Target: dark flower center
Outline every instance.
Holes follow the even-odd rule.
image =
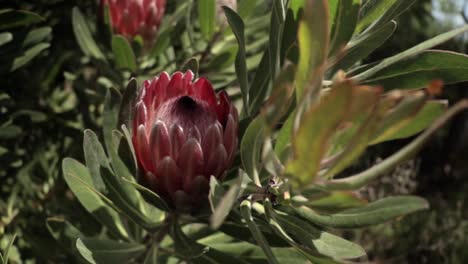
[[[198,105],[196,101],[194,100],[189,96],[183,96],[179,98],[176,103],[176,108],[183,111],[193,111],[197,109]]]

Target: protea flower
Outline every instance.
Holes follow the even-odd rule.
[[[144,41],[144,46],[148,48],[152,45],[156,37],[165,10],[166,0],[101,0],[101,7],[108,5],[112,26],[114,32],[122,35],[129,39],[131,39],[140,34]]]
[[[140,169],[143,173],[147,185],[162,197],[177,210],[190,211],[198,207],[207,196],[209,188],[209,180],[211,176],[222,179],[233,161],[237,145],[238,115],[236,108],[232,105],[226,92],[221,92],[216,95],[209,81],[203,77],[192,82],[194,75],[190,70],[184,74],[178,71],[171,76],[164,72],[152,80],[145,81],[138,98],[134,113],[133,124],[133,143]]]

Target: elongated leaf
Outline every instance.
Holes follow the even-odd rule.
[[[137,69],[137,64],[135,55],[132,48],[128,42],[126,38],[120,35],[114,35],[112,38],[112,49],[117,67],[121,69],[126,69],[135,72]]]
[[[243,102],[244,106],[243,107],[244,111],[246,111],[247,116],[249,115],[248,111],[249,93],[249,89],[247,72],[246,55],[245,45],[244,28],[244,24],[242,20],[236,12],[229,8],[223,5],[223,9],[227,18],[229,24],[233,32],[236,37],[238,44],[238,49],[236,57],[235,64],[236,73],[242,94]]]
[[[124,243],[118,242],[111,240],[103,240],[92,238],[78,238],[76,241],[76,247],[81,256],[91,263],[122,263],[122,264],[131,262],[131,260],[135,258],[144,252],[146,248],[144,245],[133,243]]]
[[[5,247],[4,255],[2,257],[3,263],[6,264],[8,263],[9,259],[9,255],[14,242],[15,242],[17,235],[16,233],[15,233],[8,243],[6,249]]]
[[[313,102],[321,86],[321,82],[326,60],[328,54],[329,38],[328,13],[328,5],[326,0],[306,0],[303,18],[299,25],[298,36],[300,57],[296,75],[296,91],[297,101],[300,102],[306,91],[310,96]]]
[[[106,191],[104,183],[100,174],[100,166],[109,167],[109,162],[106,155],[104,150],[95,133],[91,130],[87,129],[84,133],[83,145],[86,164],[92,179],[93,185],[98,191],[102,192]]]
[[[182,72],[191,71],[194,73],[195,78],[197,78],[199,70],[199,63],[197,59],[193,57],[186,62],[182,68]]]
[[[405,96],[399,104],[392,109],[392,111],[383,118],[380,125],[377,129],[375,137],[372,143],[379,142],[395,133],[405,126],[410,123],[413,118],[423,107],[427,100],[427,95],[423,92],[416,92],[416,93]]]
[[[271,74],[269,69],[270,61],[269,51],[268,49],[264,51],[261,61],[258,66],[253,80],[251,83],[249,90],[249,101],[250,113],[256,114],[262,105],[267,95],[268,90],[270,82],[270,76]]]
[[[290,115],[286,120],[282,127],[281,128],[276,139],[276,143],[274,147],[274,150],[276,154],[280,159],[283,162],[285,162],[289,155],[286,154],[288,154],[286,150],[290,147],[291,147],[291,138],[293,133],[293,127],[295,118],[295,114],[294,112],[290,114]]]
[[[383,223],[401,216],[418,211],[428,209],[429,206],[426,200],[415,196],[397,196],[393,197],[389,197],[357,208],[350,209],[337,213],[328,215],[320,214],[305,206],[294,208],[294,212],[299,216],[315,224],[326,227],[339,228],[358,228]]]
[[[171,224],[170,234],[174,241],[175,248],[178,255],[180,255],[185,259],[194,259],[199,257],[203,255],[210,249],[192,240],[184,234],[176,220]]]
[[[331,35],[331,39],[329,55],[334,55],[339,51],[344,48],[353,35],[357,21],[359,12],[360,4],[360,0],[339,0],[338,3],[335,23],[333,25],[333,30]]]
[[[268,53],[269,51],[270,72],[270,76],[273,82],[280,68],[280,51],[284,25],[285,19],[285,5],[284,0],[275,0],[272,5],[272,10],[270,26],[269,41],[269,46]]]
[[[380,141],[374,141],[370,144],[376,144],[385,141],[410,137],[422,131],[429,126],[446,111],[447,107],[447,102],[431,101],[424,105],[422,109],[409,121],[403,126],[399,129],[390,134],[387,134],[387,136],[380,139]]]
[[[429,50],[418,55],[396,63],[384,69],[365,82],[371,84],[378,84],[382,86],[387,90],[396,89],[413,89],[426,87],[431,80],[440,79],[446,84],[468,81],[468,56],[464,54],[437,50]]]
[[[66,249],[73,249],[77,238],[82,236],[81,232],[75,227],[63,218],[51,217],[46,220],[47,229],[48,229],[50,233],[58,243]]]
[[[321,212],[330,213],[341,211],[352,208],[359,207],[366,205],[367,201],[362,198],[360,198],[358,194],[351,192],[335,191],[330,193],[324,197],[314,200],[307,202],[307,206],[313,209],[317,209],[321,211]]]
[[[94,40],[89,29],[84,17],[80,10],[76,7],[74,7],[72,13],[72,24],[74,33],[78,43],[81,49],[85,55],[93,57],[97,59],[105,59],[103,54]]]
[[[69,158],[65,158],[62,163],[62,167],[65,180],[69,187],[86,210],[90,213],[102,224],[106,226],[116,235],[125,239],[128,239],[128,234],[123,225],[116,211],[109,207],[102,199],[98,192],[93,187],[93,181],[86,167],[74,159]]]
[[[358,245],[332,234],[317,229],[305,221],[293,216],[277,214],[278,223],[283,227],[286,232],[290,234],[292,238],[304,245],[315,250],[322,255],[328,256],[337,259],[353,259],[361,257],[367,253]]]
[[[373,51],[380,46],[392,35],[396,28],[396,23],[392,21],[379,28],[369,32],[363,35],[357,39],[349,43],[344,52],[344,54],[337,58],[328,75],[332,75],[334,73],[339,70],[346,70],[367,56]]]
[[[331,137],[337,127],[344,118],[350,107],[350,97],[352,93],[351,84],[348,82],[342,82],[334,86],[329,94],[327,94],[319,104],[314,105],[303,115],[300,126],[293,140],[294,158],[286,166],[286,172],[299,182],[304,183],[308,183],[312,182],[320,168],[320,162],[325,153],[328,141]]]
[[[251,232],[253,237],[256,241],[257,243],[262,249],[270,264],[271,263],[279,263],[275,256],[274,255],[269,245],[269,244],[255,223],[252,216],[251,211],[251,201],[245,200],[241,203],[240,208],[241,214],[243,218],[246,222]]]
[[[129,180],[125,179],[123,179],[124,182],[130,184],[142,192],[143,196],[147,198],[150,202],[158,208],[164,211],[170,211],[169,207],[165,201],[158,195],[151,190],[141,185]]]
[[[22,48],[26,48],[30,46],[38,43],[43,41],[48,37],[49,37],[52,31],[52,27],[42,27],[40,28],[34,29],[28,32],[22,44]]]
[[[398,62],[411,57],[419,54],[424,51],[440,44],[468,30],[468,25],[463,26],[439,35],[431,39],[425,41],[405,51],[391,57],[387,58],[383,60],[373,67],[353,77],[353,79],[359,80],[364,80],[369,78],[377,73],[382,70]]]
[[[10,9],[6,10],[4,8],[0,14],[0,30],[3,30],[17,27],[26,26],[44,21],[45,19],[39,15],[35,13],[29,11],[23,10],[14,10]]]
[[[50,47],[50,43],[40,43],[28,49],[22,54],[20,56],[16,57],[10,70],[10,71],[14,71],[19,68],[25,65],[44,50]]]
[[[0,33],[0,46],[1,46],[8,43],[13,39],[13,35],[9,32],[3,32],[5,33]]]
[[[213,34],[215,31],[216,22],[215,18],[216,14],[216,1],[214,0],[199,0],[198,3],[198,16],[200,25],[200,29],[203,35],[206,40],[210,40],[212,38]]]
[[[249,125],[247,129],[242,138],[240,146],[240,152],[242,163],[247,174],[254,182],[256,185],[261,186],[258,169],[259,169],[260,158],[261,152],[261,147],[263,142],[264,130],[264,122],[262,118],[255,118]]]
[[[360,173],[346,178],[329,181],[324,183],[323,187],[332,190],[354,190],[362,187],[376,178],[392,169],[402,162],[414,156],[434,133],[448,121],[458,113],[468,108],[468,100],[463,100],[448,110],[445,114],[440,117],[425,131],[409,144],[378,164]]]
[[[239,177],[236,181],[236,183],[232,185],[230,189],[224,194],[214,206],[214,210],[212,215],[210,218],[210,225],[212,229],[217,229],[221,226],[233,207],[237,200],[241,188],[243,173],[239,172]],[[211,180],[210,183],[211,186]]]
[[[383,15],[379,17],[379,19],[373,22],[371,26],[367,28],[367,30],[371,30],[377,28],[378,28],[387,23],[398,18],[399,14],[400,15],[407,10],[414,4],[415,4],[417,0],[397,0]]]
[[[260,212],[263,211],[273,230],[297,250],[314,263],[337,263],[329,259],[324,259],[321,257],[317,257],[317,255],[323,256],[323,255],[338,259],[356,258],[365,255],[364,250],[359,246],[353,243],[328,233],[318,230],[304,221],[294,217],[283,214],[281,216],[276,213],[272,206],[270,201],[267,198],[264,202],[265,207],[255,206],[255,209]]]
[[[137,97],[139,93],[139,89],[137,80],[133,77],[128,83],[122,96],[122,100],[119,111],[118,118],[118,125],[124,125],[128,128],[132,129],[133,125],[131,123],[134,113]]]
[[[395,3],[400,0],[368,0],[361,10],[360,13],[359,23],[357,24],[356,31],[359,32],[366,28],[372,23],[376,21],[388,11]]]

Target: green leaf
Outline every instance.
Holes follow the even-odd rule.
[[[277,0],[272,2],[272,10],[270,26],[269,41],[269,46],[268,50],[270,59],[269,58],[270,66],[270,76],[273,82],[280,68],[280,53],[283,31],[285,19],[285,5],[284,0]]]
[[[412,94],[408,94],[402,98],[400,102],[391,110],[391,112],[384,116],[382,121],[377,130],[371,144],[375,144],[384,140],[397,132],[403,127],[410,123],[414,117],[418,114],[425,104],[428,98],[425,92],[420,91]]]
[[[247,73],[246,54],[245,45],[244,28],[244,24],[242,20],[236,12],[229,8],[223,5],[223,9],[227,18],[229,24],[237,40],[238,44],[238,49],[235,62],[235,68],[242,95],[243,101],[243,109],[249,117],[248,109],[249,95],[248,77]]]
[[[422,131],[431,125],[438,118],[443,115],[447,108],[447,102],[431,101],[426,103],[420,111],[403,126],[399,129],[395,131],[391,134],[388,134],[385,138],[381,138],[380,142],[398,139],[406,138],[414,135]],[[377,141],[370,143],[373,144],[380,143]]]
[[[259,175],[259,171],[260,159],[264,134],[264,120],[260,117],[258,117],[252,121],[247,128],[247,129],[242,138],[240,146],[240,153],[243,166],[248,176],[253,180],[256,185],[261,186]]]
[[[182,68],[182,72],[186,72],[190,70],[191,71],[194,73],[195,78],[197,78],[199,70],[199,63],[197,59],[197,58],[192,57],[187,61],[186,62]]]
[[[324,96],[320,103],[312,105],[304,114],[301,120],[300,126],[293,140],[294,158],[286,166],[286,173],[302,184],[312,182],[320,168],[321,161],[326,152],[328,139],[330,139],[338,126],[344,118],[350,108],[350,100],[352,93],[351,84],[345,81],[334,85],[330,93]]]
[[[199,0],[198,3],[198,16],[200,25],[200,29],[203,35],[206,40],[210,40],[215,32],[216,22],[215,18],[216,14],[216,1],[214,0]]]
[[[365,3],[361,9],[360,14],[359,23],[358,23],[355,31],[360,32],[367,27],[372,23],[376,21],[388,11],[395,3],[400,0],[370,0]]]
[[[7,10],[3,9],[0,13],[0,30],[5,30],[10,28],[26,26],[41,22],[45,20],[44,18],[37,14],[29,11],[21,10],[13,10],[9,9]]]
[[[315,224],[326,227],[337,228],[359,228],[382,223],[392,220],[398,217],[418,211],[428,209],[429,206],[426,200],[415,196],[396,196],[382,199],[357,208],[350,209],[334,214],[320,214],[313,210],[305,206],[294,208],[294,212],[299,216]]]
[[[426,87],[431,80],[440,79],[446,84],[468,81],[468,56],[464,54],[438,50],[429,50],[418,55],[396,63],[384,69],[363,83],[382,85],[386,90],[397,89],[413,89]]]
[[[73,159],[69,158],[65,158],[62,163],[63,174],[67,184],[84,208],[90,213],[102,224],[108,227],[110,231],[121,238],[128,239],[128,234],[121,221],[116,211],[108,206],[102,199],[103,195],[94,189],[92,178],[85,166]]]
[[[425,41],[405,51],[391,57],[385,59],[380,62],[373,67],[353,77],[352,78],[360,81],[368,79],[389,66],[406,59],[417,55],[426,50],[443,43],[460,34],[468,30],[468,25],[458,28],[452,30],[439,35],[431,39]]]
[[[295,112],[294,112],[290,114],[290,115],[286,120],[285,122],[279,131],[279,132],[276,139],[276,143],[274,149],[275,152],[282,162],[285,162],[289,155],[285,155],[288,153],[285,153],[288,148],[291,147],[291,139],[293,132],[293,128],[295,117]]]
[[[333,26],[333,31],[332,29],[330,48],[329,55],[334,55],[344,48],[353,35],[357,21],[359,12],[360,4],[360,0],[340,0],[337,7],[336,20]]]
[[[25,65],[44,50],[50,47],[50,43],[40,43],[24,51],[21,55],[16,57],[13,62],[13,64],[10,70],[10,71],[14,71],[19,68]]]
[[[156,206],[158,208],[164,211],[170,211],[169,207],[167,204],[161,197],[151,190],[133,181],[127,180],[128,179],[123,179],[124,182],[130,184],[136,188],[136,189],[141,191],[142,195],[152,204]]]
[[[0,127],[0,139],[9,139],[14,138],[18,136],[23,132],[21,128],[21,127],[14,125],[6,125],[8,126],[4,126]]]
[[[357,39],[350,42],[346,48],[343,54],[334,61],[329,75],[331,75],[339,70],[346,70],[367,56],[373,51],[379,47],[392,35],[396,28],[396,22],[392,21],[379,28],[364,34]]]
[[[337,263],[328,258],[318,257],[317,254],[318,254],[316,246],[313,244],[317,244],[320,248],[324,248],[327,253],[327,246],[328,242],[334,243],[333,239],[328,239],[328,236],[326,242],[320,241],[320,237],[316,236],[312,236],[312,234],[317,234],[315,231],[309,234],[304,230],[297,234],[298,238],[305,242],[305,245],[295,241],[286,230],[280,223],[279,217],[274,210],[268,198],[264,202],[264,206],[255,206],[254,208],[258,212],[265,215],[267,220],[277,235],[281,237],[313,263]],[[353,244],[353,246],[347,245],[346,246],[348,250],[356,252],[360,251],[359,246]],[[335,251],[329,248],[328,252],[333,252],[337,253],[342,252],[343,249],[338,249]],[[295,230],[288,230],[295,233],[298,232]],[[344,240],[344,243],[352,243],[348,241]],[[306,222],[304,226],[308,225]],[[333,247],[333,243],[331,246]]]
[[[25,48],[38,43],[45,40],[45,39],[51,35],[52,29],[51,27],[43,27],[35,29],[34,29],[28,32],[22,44],[22,47]]]
[[[15,242],[17,235],[16,233],[15,233],[8,243],[6,248],[5,249],[2,259],[3,259],[3,263],[6,264],[8,263],[10,251],[12,247],[14,242]]]
[[[76,241],[76,247],[81,256],[85,259],[90,263],[123,263],[129,263],[144,252],[146,248],[145,246],[140,244],[134,243],[124,243],[111,240],[98,239],[92,238],[78,238]]]
[[[243,172],[240,172],[235,184],[233,184],[225,194],[219,199],[217,203],[211,205],[213,209],[214,207],[213,213],[210,218],[210,225],[212,229],[217,229],[221,226],[233,207],[237,200],[241,188],[243,176]],[[210,188],[212,182],[210,178]]]
[[[75,244],[76,239],[82,235],[80,231],[67,221],[65,219],[56,217],[50,217],[52,218],[47,218],[46,222],[47,228],[56,241],[62,246],[66,249],[73,249]]]
[[[267,95],[270,82],[270,75],[271,75],[269,66],[270,62],[269,49],[267,48],[264,52],[261,60],[255,72],[254,78],[250,85],[249,92],[249,109],[251,114],[256,114],[262,106],[265,99]]]
[[[310,94],[310,98],[314,101],[316,96],[318,96],[327,57],[328,53],[329,41],[328,10],[327,0],[307,0],[305,5],[303,18],[300,22],[298,32],[299,49],[300,55],[296,75],[296,92],[297,100],[299,103],[305,94]]]
[[[137,68],[137,64],[135,55],[132,48],[126,38],[120,35],[114,35],[112,38],[112,42],[111,44],[116,64],[119,69],[126,69],[132,72],[136,72]]]
[[[177,255],[181,255],[185,259],[194,259],[199,257],[203,255],[210,249],[192,240],[184,234],[179,225],[176,221],[172,221],[170,233],[174,241],[174,244]]]
[[[9,32],[3,32],[5,33],[0,33],[0,46],[1,46],[8,43],[12,40],[13,40],[13,35]]]
[[[368,183],[374,180],[379,176],[388,172],[398,165],[414,156],[430,138],[435,132],[458,113],[468,108],[468,100],[462,100],[447,111],[440,117],[426,130],[410,143],[395,153],[376,165],[362,172],[345,178],[328,181],[324,183],[322,187],[331,190],[355,190],[364,186]]]
[[[328,193],[325,197],[324,197],[313,200],[307,202],[307,206],[321,211],[321,212],[330,213],[341,211],[352,208],[359,207],[366,205],[367,201],[360,197],[355,193],[352,192],[338,191]]]
[[[134,114],[134,110],[136,103],[137,98],[139,91],[138,83],[135,78],[131,78],[126,87],[123,93],[119,111],[117,124],[121,125],[124,124],[127,128],[131,128],[134,126],[131,122]]]
[[[378,28],[392,20],[396,19],[400,14],[404,12],[412,6],[418,0],[397,0],[391,7],[387,9],[383,15],[379,17],[376,21],[373,22],[371,26],[366,29],[368,30],[372,30],[370,29]]]
[[[261,247],[267,258],[269,263],[279,263],[277,259],[275,257],[267,241],[260,230],[255,223],[252,216],[251,211],[251,201],[247,200],[245,200],[241,203],[240,208],[241,214],[243,218],[246,222],[254,239],[256,240],[257,244]]]
[[[74,7],[72,13],[72,24],[74,33],[77,40],[78,44],[85,55],[104,60],[105,58],[92,36],[91,32],[83,15],[80,10],[76,7]]]
[[[84,132],[83,146],[86,165],[88,169],[92,179],[92,184],[97,190],[101,192],[105,192],[106,190],[105,186],[100,173],[100,167],[109,167],[109,162],[105,152],[95,133],[91,130],[87,129]]]
[[[334,258],[335,259],[355,259],[366,255],[365,250],[358,245],[332,234],[320,230],[309,224],[305,221],[293,216],[281,214],[277,214],[278,222],[289,235],[295,240],[311,249],[315,250],[322,255]]]

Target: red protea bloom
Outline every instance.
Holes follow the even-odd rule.
[[[221,180],[233,161],[237,145],[238,115],[236,108],[232,105],[226,92],[221,92],[216,95],[209,81],[203,77],[192,82],[194,75],[190,70],[184,74],[178,71],[171,76],[164,72],[152,80],[145,81],[140,93],[135,109],[133,121],[133,143],[140,169],[144,172],[146,182],[150,188],[166,199],[175,209],[185,211],[195,209],[207,195],[209,188],[209,178],[213,176]]]
[[[152,45],[156,37],[165,10],[166,0],[101,0],[101,6],[108,5],[113,31],[130,39],[138,35],[141,35],[144,41],[145,48]]]

